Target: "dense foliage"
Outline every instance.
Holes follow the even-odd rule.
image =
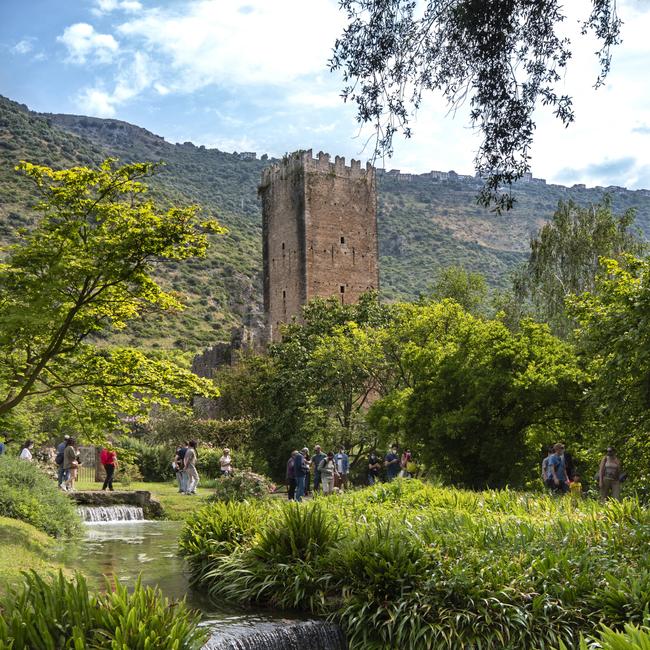
[[[70,405],[75,412],[94,411],[94,418],[115,422],[114,412],[129,414],[147,409],[153,401],[168,402],[172,397],[190,399],[194,394],[217,395],[217,391],[192,373],[168,360],[148,355],[137,349],[97,347],[91,338],[123,327],[127,321],[149,310],[180,310],[181,303],[152,279],[153,266],[167,260],[179,261],[205,254],[207,241],[204,230],[221,230],[215,220],[199,221],[196,207],[158,210],[152,201],[144,198],[146,187],[141,180],[152,174],[153,166],[146,163],[116,166],[108,159],[99,169],[80,168],[58,171],[24,162],[19,169],[33,180],[42,198],[34,208],[41,216],[31,231],[23,232],[18,242],[11,246],[0,271],[0,417],[27,401],[55,396],[60,406]]]
[[[33,572],[25,575],[25,584],[0,601],[0,649],[35,648],[89,650],[96,648],[111,648],[115,650],[200,650],[206,636],[206,631],[198,627],[199,614],[188,609],[184,603],[170,603],[157,588],[144,587],[138,582],[131,592],[116,581],[110,590],[96,595],[90,595],[84,577],[79,574],[71,581],[61,573],[49,583]]]
[[[512,207],[512,195],[501,193],[501,188],[529,171],[530,149],[535,128],[534,112],[537,106],[550,106],[556,116],[567,126],[574,118],[571,96],[558,93],[563,73],[571,57],[571,42],[562,27],[566,19],[566,10],[560,0],[542,0],[532,3],[526,0],[476,2],[465,0],[414,2],[406,0],[342,0],[341,5],[347,14],[348,26],[335,44],[332,68],[342,70],[347,84],[342,96],[356,103],[360,123],[374,123],[377,131],[377,151],[391,154],[393,134],[400,129],[410,137],[409,124],[426,91],[440,91],[453,109],[469,101],[471,122],[480,129],[483,139],[475,158],[475,166],[480,175],[488,178],[479,200],[486,206],[495,201],[497,209]],[[596,86],[602,84],[610,66],[610,47],[619,42],[620,23],[614,0],[594,0],[590,11],[583,16],[582,35],[591,32],[602,42],[598,56],[601,67]]]
[[[611,197],[607,196],[598,204],[582,207],[572,201],[560,202],[551,220],[542,227],[537,235],[531,239],[531,252],[528,262],[515,277],[514,284],[516,300],[521,303],[529,300],[534,316],[539,320],[549,324],[554,332],[564,337],[571,335],[575,325],[566,310],[566,298],[594,290],[601,269],[599,262],[601,258],[620,259],[626,254],[641,255],[646,247],[634,225],[635,211],[631,208],[620,214],[613,214]]]
[[[580,634],[591,634],[603,623],[617,629],[627,623],[642,624],[650,596],[650,562],[646,551],[650,540],[650,513],[633,500],[602,506],[592,501],[548,498],[505,491],[480,493],[437,488],[412,480],[398,480],[393,483],[299,505],[288,503],[223,503],[206,506],[189,520],[180,543],[190,562],[195,582],[216,600],[263,604],[328,616],[342,625],[353,648],[447,648],[452,647],[557,648],[562,640],[570,649],[578,647]]]
[[[36,464],[2,455],[0,459],[0,515],[24,521],[55,537],[68,537],[77,533],[80,527],[80,521],[73,501],[64,493],[57,489],[56,482],[46,475]]]
[[[615,445],[629,474],[638,486],[650,494],[650,331],[648,324],[650,317],[650,259],[641,260],[628,257],[623,264],[610,259],[602,262],[606,271],[599,277],[594,291],[583,294],[573,300],[573,313],[580,325],[576,333],[578,349],[588,361],[589,369],[593,379],[588,395],[598,426],[597,440]]]

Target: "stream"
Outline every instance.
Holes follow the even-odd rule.
[[[199,593],[190,589],[187,569],[184,561],[178,554],[178,540],[183,523],[174,521],[139,521],[102,522],[86,524],[86,537],[80,542],[64,549],[61,560],[71,569],[78,568],[84,571],[91,589],[105,589],[107,576],[115,575],[121,584],[133,585],[140,574],[143,585],[158,586],[164,595],[175,600],[185,597],[190,606],[202,612],[204,625],[210,628],[212,634],[204,650],[280,650],[296,648],[302,650],[341,650],[348,647],[342,634],[336,626],[322,621],[301,620],[293,613],[286,617],[279,613],[259,612],[237,609],[227,605],[215,606]]]

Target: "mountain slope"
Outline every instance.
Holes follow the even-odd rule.
[[[159,174],[151,179],[152,195],[164,204],[199,204],[207,214],[215,215],[230,229],[227,236],[214,237],[207,259],[169,264],[159,271],[160,282],[180,294],[188,309],[173,317],[147,317],[116,337],[119,342],[155,347],[197,350],[219,341],[229,340],[231,327],[244,323],[255,326],[261,324],[261,213],[256,190],[262,169],[270,162],[259,160],[241,160],[239,156],[190,144],[172,144],[142,128],[119,121],[69,115],[39,114],[0,96],[0,244],[11,240],[16,229],[32,222],[29,206],[33,198],[31,185],[12,170],[21,158],[55,167],[96,164],[107,157],[115,157],[125,162],[148,160],[165,162]],[[409,182],[385,174],[378,181],[378,216],[382,294],[388,299],[414,298],[428,290],[439,268],[455,263],[485,274],[492,287],[507,286],[509,270],[527,257],[529,239],[552,214],[559,199],[572,198],[581,203],[598,201],[604,189],[569,188],[531,183],[517,186],[517,207],[506,215],[498,216],[476,205],[477,184],[473,181],[436,182],[429,178],[414,176]],[[615,209],[637,207],[638,221],[647,236],[650,232],[650,193],[611,188]]]

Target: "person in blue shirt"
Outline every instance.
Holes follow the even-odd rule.
[[[554,447],[554,454],[550,456],[547,464],[548,486],[557,493],[562,494],[566,493],[569,488],[569,483],[565,465],[564,452],[564,445],[557,443]]]
[[[341,446],[338,453],[334,457],[335,466],[338,476],[337,480],[335,476],[336,487],[343,489],[347,486],[349,469],[349,456],[347,455],[343,446]]]
[[[7,441],[5,437],[3,436],[1,437],[0,438],[0,455],[4,455],[6,451],[6,445]]]
[[[396,445],[393,445],[384,460],[384,465],[386,469],[387,480],[390,481],[394,480],[398,475],[400,471],[400,458],[398,454],[398,449]]]

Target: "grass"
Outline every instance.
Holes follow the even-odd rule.
[[[56,545],[55,541],[44,532],[37,530],[34,526],[18,520],[0,516],[0,582],[0,596],[4,595],[10,587],[14,586],[22,581],[21,571],[32,569],[42,575],[54,575],[63,567],[54,560]]]
[[[198,486],[196,496],[190,496],[179,494],[176,482],[134,482],[123,488],[119,483],[115,483],[116,490],[134,491],[139,490],[149,491],[152,497],[161,503],[167,519],[184,521],[201,505],[205,505],[206,499],[215,491],[211,488],[213,481],[205,481]],[[75,488],[81,491],[100,490],[101,484],[93,482],[78,482]]]
[[[593,635],[603,624],[620,631],[626,624],[643,625],[650,597],[650,512],[633,499],[601,505],[597,501],[534,495],[505,490],[477,492],[435,487],[415,480],[401,480],[300,505],[276,501],[208,505],[190,518],[179,542],[192,570],[194,583],[216,600],[300,610],[337,621],[346,632],[351,649],[400,649],[486,648],[558,650],[560,643],[577,650],[581,635]]]

